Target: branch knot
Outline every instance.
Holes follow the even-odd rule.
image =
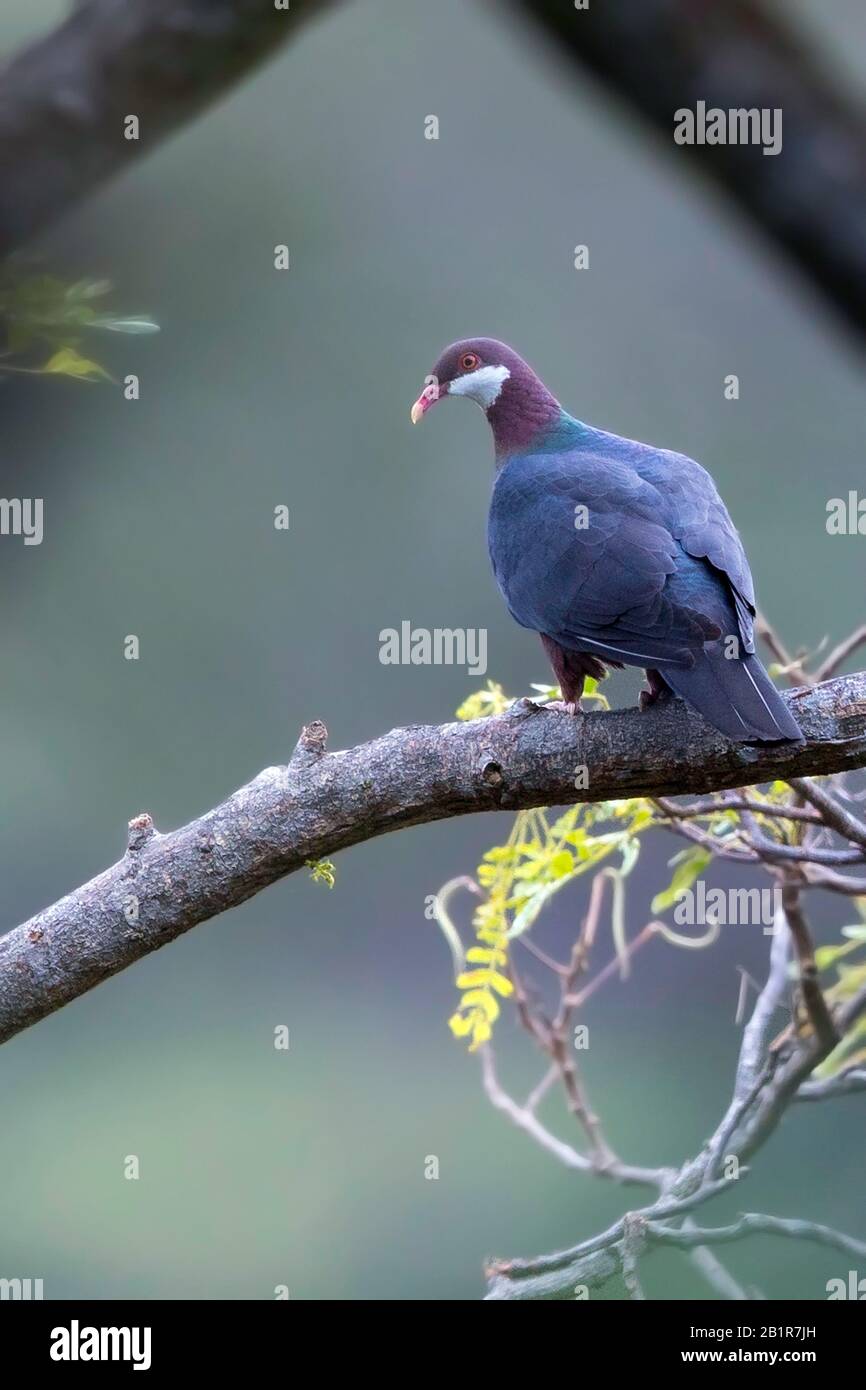
[[[328,732],[324,723],[320,720],[313,720],[310,724],[303,727],[289,764],[294,769],[305,768],[316,762],[325,754]]]
[[[128,852],[137,852],[156,834],[155,827],[151,816],[146,812],[140,814],[129,821],[127,846]]]

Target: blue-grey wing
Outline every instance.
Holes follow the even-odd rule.
[[[690,500],[687,470],[676,462],[672,489],[665,490],[659,452],[645,450],[660,461],[656,468],[645,468],[628,451],[646,449],[622,440],[624,458],[607,448],[513,458],[503,466],[495,482],[488,527],[489,548],[496,578],[512,614],[520,624],[546,634],[567,648],[590,650],[631,664],[689,666],[705,642],[738,629],[739,617],[735,586],[727,583],[715,560],[725,558],[717,540],[710,533],[717,510],[705,492],[707,484],[717,499],[710,477],[694,463],[694,483],[699,495]],[[748,593],[752,583],[738,537],[728,520],[735,545],[727,540],[731,561]]]

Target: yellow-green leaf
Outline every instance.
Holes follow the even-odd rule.
[[[479,1015],[475,1015],[472,1040],[468,1051],[475,1052],[479,1046],[488,1041],[492,1035],[492,1029],[489,1022]]]
[[[64,375],[80,380],[93,381],[99,379],[112,380],[108,372],[97,363],[80,355],[74,348],[65,347],[54,353],[40,370],[44,374],[55,374]]]
[[[473,946],[466,953],[466,960],[471,963],[496,964],[504,965],[508,959],[505,951],[494,946],[486,947]]]
[[[468,991],[463,997],[461,1004],[464,1008],[478,1007],[483,1012],[491,1023],[498,1017],[500,1012],[498,1004],[492,993],[486,989],[474,989]]]
[[[653,913],[658,913],[673,905],[695,882],[703,870],[711,861],[712,855],[703,849],[696,848],[685,852],[674,860],[675,867],[670,886],[654,897],[650,908]]]
[[[464,1015],[457,1011],[448,1021],[449,1026],[454,1036],[460,1038],[465,1037],[472,1031],[473,1023],[473,1019],[471,1015]]]
[[[503,997],[509,997],[513,992],[513,987],[509,979],[492,968],[461,972],[456,981],[457,988],[463,990],[473,990],[477,987],[482,989],[492,987]]]
[[[556,878],[562,877],[572,872],[574,867],[574,860],[572,855],[567,850],[563,849],[554,854],[549,862],[548,868],[549,874]]]

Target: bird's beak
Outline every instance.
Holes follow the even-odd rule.
[[[426,412],[444,393],[436,379],[431,377],[427,379],[423,390],[411,409],[410,416],[412,424],[417,424]]]

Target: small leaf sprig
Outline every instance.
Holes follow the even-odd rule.
[[[70,284],[51,274],[24,271],[20,265],[10,262],[0,268],[0,321],[5,331],[5,348],[0,351],[0,373],[20,373],[43,376],[61,376],[83,382],[112,381],[111,375],[98,361],[80,351],[84,332],[101,331],[134,335],[152,334],[159,331],[159,326],[147,315],[120,315],[102,310],[100,303],[112,290],[109,280],[82,279]]]

